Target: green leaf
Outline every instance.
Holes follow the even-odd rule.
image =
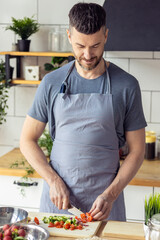
[[[25,40],[29,38],[30,36],[38,31],[39,31],[40,26],[35,19],[32,18],[34,17],[28,18],[29,17],[25,17],[22,19],[15,19],[13,16],[12,19],[12,25],[6,27],[6,30],[10,30],[14,32],[21,37],[21,39]]]

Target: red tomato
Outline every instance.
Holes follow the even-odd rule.
[[[56,226],[56,228],[63,228],[63,226],[59,224],[59,225]]]
[[[86,217],[85,213],[83,213],[79,215],[82,217],[80,218],[85,219]]]
[[[60,223],[60,225],[64,226],[62,225],[64,225],[64,221],[61,220]]]
[[[54,223],[55,227],[59,226],[60,224],[60,222],[59,221],[55,221]]]
[[[76,229],[76,227],[73,223],[72,225],[71,223],[70,230],[72,230]]]
[[[54,223],[50,222],[48,226],[49,227],[55,227]]]
[[[88,216],[87,221],[90,222],[94,219],[93,218],[92,216]]]
[[[39,220],[36,216],[34,219],[34,221],[38,226],[39,224]]]
[[[65,224],[64,225],[63,227],[66,229],[69,229],[71,224],[67,223]]]
[[[79,224],[77,227],[77,229],[82,230],[83,226],[82,228],[82,225]]]

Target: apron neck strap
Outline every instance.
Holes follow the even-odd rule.
[[[63,82],[62,83],[60,91],[60,93],[64,93],[64,98],[66,94],[67,94],[69,86],[67,82],[68,79],[75,65],[75,61],[74,61],[67,73],[67,74]],[[105,60],[104,59],[105,68],[107,84],[107,88],[106,93],[111,93],[110,80],[109,74],[108,72],[108,68]],[[105,80],[104,78],[103,88],[104,90],[104,84],[105,86],[104,82],[105,84]]]
[[[107,65],[105,60],[104,59],[105,67],[106,76],[107,80],[106,78],[107,82],[107,88],[106,93],[111,93],[110,80],[110,78]]]

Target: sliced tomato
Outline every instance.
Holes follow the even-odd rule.
[[[63,227],[66,229],[69,229],[71,224],[69,223],[66,223],[66,225],[65,223]]]
[[[60,223],[60,225],[64,226],[62,225],[64,225],[64,221],[61,220]]]
[[[85,219],[86,217],[85,213],[83,213],[79,215],[82,217],[80,218]]]
[[[89,222],[93,221],[93,217],[92,216],[88,216],[87,221]]]
[[[83,223],[87,223],[87,219],[81,219],[82,224]]]
[[[77,229],[82,230],[83,226],[79,224],[77,227]]]
[[[71,224],[70,229],[72,230],[76,229],[76,226],[73,224]]]
[[[59,225],[56,226],[56,228],[63,228],[63,226],[59,224]]]
[[[55,227],[55,224],[51,222],[50,222],[48,226],[49,227]]]
[[[59,221],[55,221],[54,223],[55,227],[59,226],[60,224],[60,222]]]
[[[39,220],[36,216],[34,219],[34,221],[38,226],[39,224]]]

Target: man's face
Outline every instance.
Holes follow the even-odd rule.
[[[104,46],[107,40],[108,31],[107,30],[104,34],[104,27],[101,28],[100,31],[96,32],[97,33],[87,35],[79,32],[73,27],[72,27],[70,31],[67,32],[69,40],[72,46],[73,52],[76,59],[79,64],[84,70],[89,71],[93,69],[98,65],[102,58],[104,50]]]

